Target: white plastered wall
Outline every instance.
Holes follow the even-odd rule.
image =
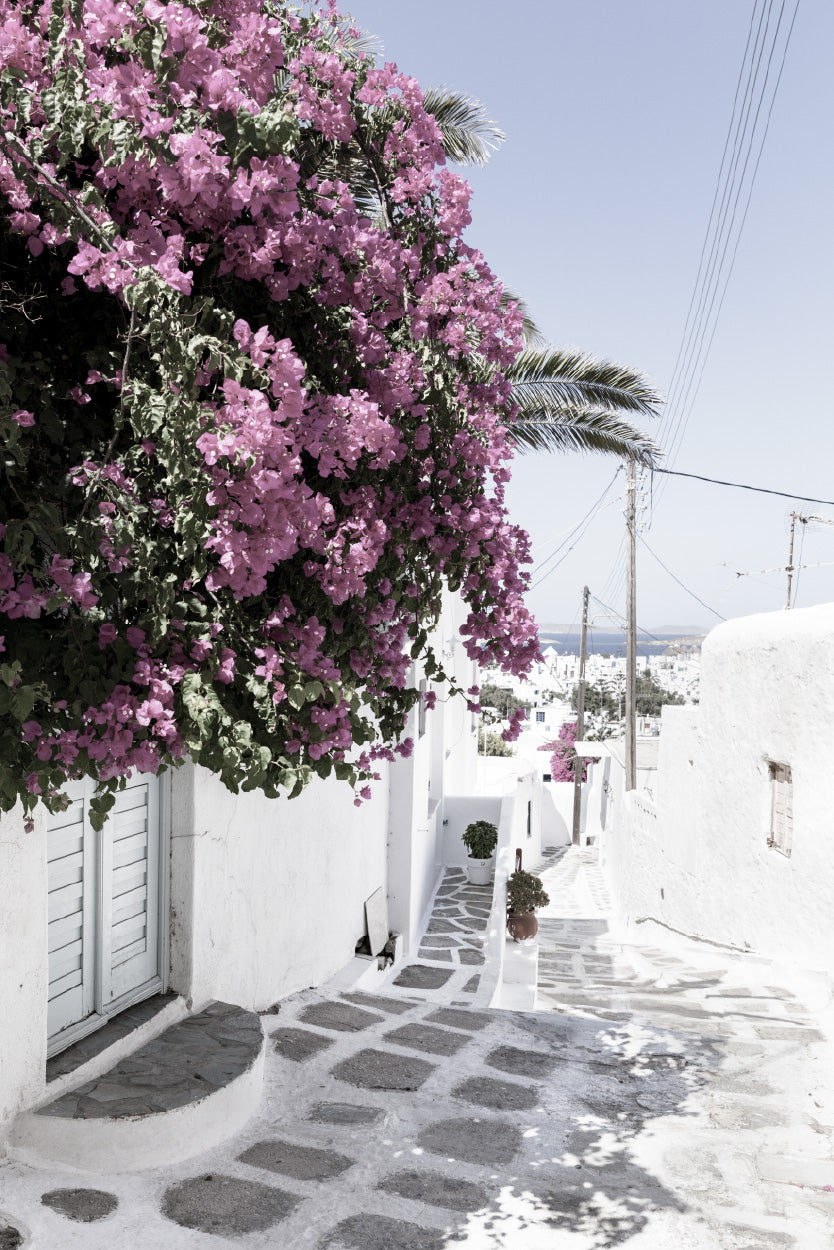
[[[0,814],[0,879],[3,895],[0,911],[0,1153],[13,1117],[41,1097],[45,1082],[48,983],[46,822],[44,809],[35,810],[33,832],[26,832],[22,809],[18,806],[9,813]]]
[[[172,790],[171,985],[198,1005],[212,998],[259,1010],[299,989],[319,985],[352,958],[355,944],[365,931],[364,900],[378,887],[386,887],[386,841],[388,825],[388,776],[384,764],[372,800],[354,807],[352,790],[343,782],[315,780],[298,799],[268,799],[258,793],[232,795],[212,773],[189,764],[174,774]]]
[[[820,607],[737,619],[715,629],[702,648],[701,706],[664,709],[653,820],[628,803],[606,841],[606,870],[625,923],[655,920],[687,934],[751,950],[813,970],[834,973],[834,928],[831,923],[834,869],[834,604]],[[771,795],[768,761],[789,764],[793,778],[793,849],[789,859],[768,846]]]
[[[446,833],[450,796],[468,793],[473,786],[477,759],[473,717],[463,696],[449,696],[445,687],[435,687],[437,706],[425,716],[425,732],[420,735],[417,709],[410,715],[407,733],[415,745],[410,758],[397,760],[390,768],[390,819],[388,857],[388,889],[389,917],[392,928],[402,934],[405,955],[414,954],[444,865],[458,861],[448,859]],[[430,641],[444,668],[462,689],[468,689],[476,679],[474,666],[467,657],[458,631],[467,611],[459,595],[446,593],[440,622]],[[419,682],[421,674],[417,666],[413,679]]]

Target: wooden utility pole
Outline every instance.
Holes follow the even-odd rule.
[[[785,606],[786,610],[791,608],[791,595],[793,568],[793,560],[795,529],[796,521],[800,515],[798,512],[791,512],[791,521],[790,542],[789,559],[787,569],[787,596]]]
[[[625,790],[636,789],[636,472],[634,459],[628,459],[626,520],[627,524],[626,629],[625,739]]]
[[[583,604],[580,649],[580,662],[577,701],[576,741],[582,740],[584,733],[584,714],[585,680],[587,626],[589,598],[589,588],[585,585],[583,593]],[[574,784],[572,845],[580,845],[580,828],[583,761],[576,755],[573,762],[574,770]]]

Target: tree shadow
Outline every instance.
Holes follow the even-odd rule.
[[[628,1023],[612,1023],[580,1017],[525,1013],[512,1016],[521,1047],[549,1053],[555,1062],[550,1082],[561,1086],[561,1153],[551,1143],[536,1153],[534,1129],[525,1133],[525,1160],[495,1193],[488,1207],[469,1214],[465,1223],[447,1235],[444,1246],[487,1247],[508,1244],[511,1236],[528,1250],[544,1249],[557,1232],[583,1236],[583,1246],[600,1250],[624,1245],[645,1230],[654,1212],[686,1212],[687,1203],[637,1160],[634,1142],[652,1122],[663,1116],[689,1117],[695,1113],[688,1099],[705,1085],[708,1075],[720,1065],[724,1049],[711,1039]]]

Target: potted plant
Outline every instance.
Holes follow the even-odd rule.
[[[535,912],[535,908],[547,906],[550,900],[539,877],[526,871],[519,869],[510,874],[507,884],[507,928],[515,941],[535,936],[538,930],[538,922]]]
[[[462,840],[469,853],[467,864],[467,876],[470,884],[481,885],[489,884],[491,877],[492,858],[497,842],[498,834],[496,825],[486,820],[479,820],[469,824],[462,836]]]

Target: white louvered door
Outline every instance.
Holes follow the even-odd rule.
[[[118,797],[103,829],[97,835],[89,823],[89,804],[95,789],[92,782],[73,783],[67,788],[72,803],[66,812],[48,818],[49,896],[49,997],[48,1030],[51,1054],[88,1032],[125,1006],[162,988],[160,878],[161,833],[159,780],[146,774],[133,777]]]
[[[48,1033],[50,1037],[90,1015],[95,1009],[95,917],[97,864],[96,859],[96,838],[89,824],[86,811],[90,789],[83,781],[66,786],[72,802],[65,812],[48,816],[48,958],[49,974]]]

